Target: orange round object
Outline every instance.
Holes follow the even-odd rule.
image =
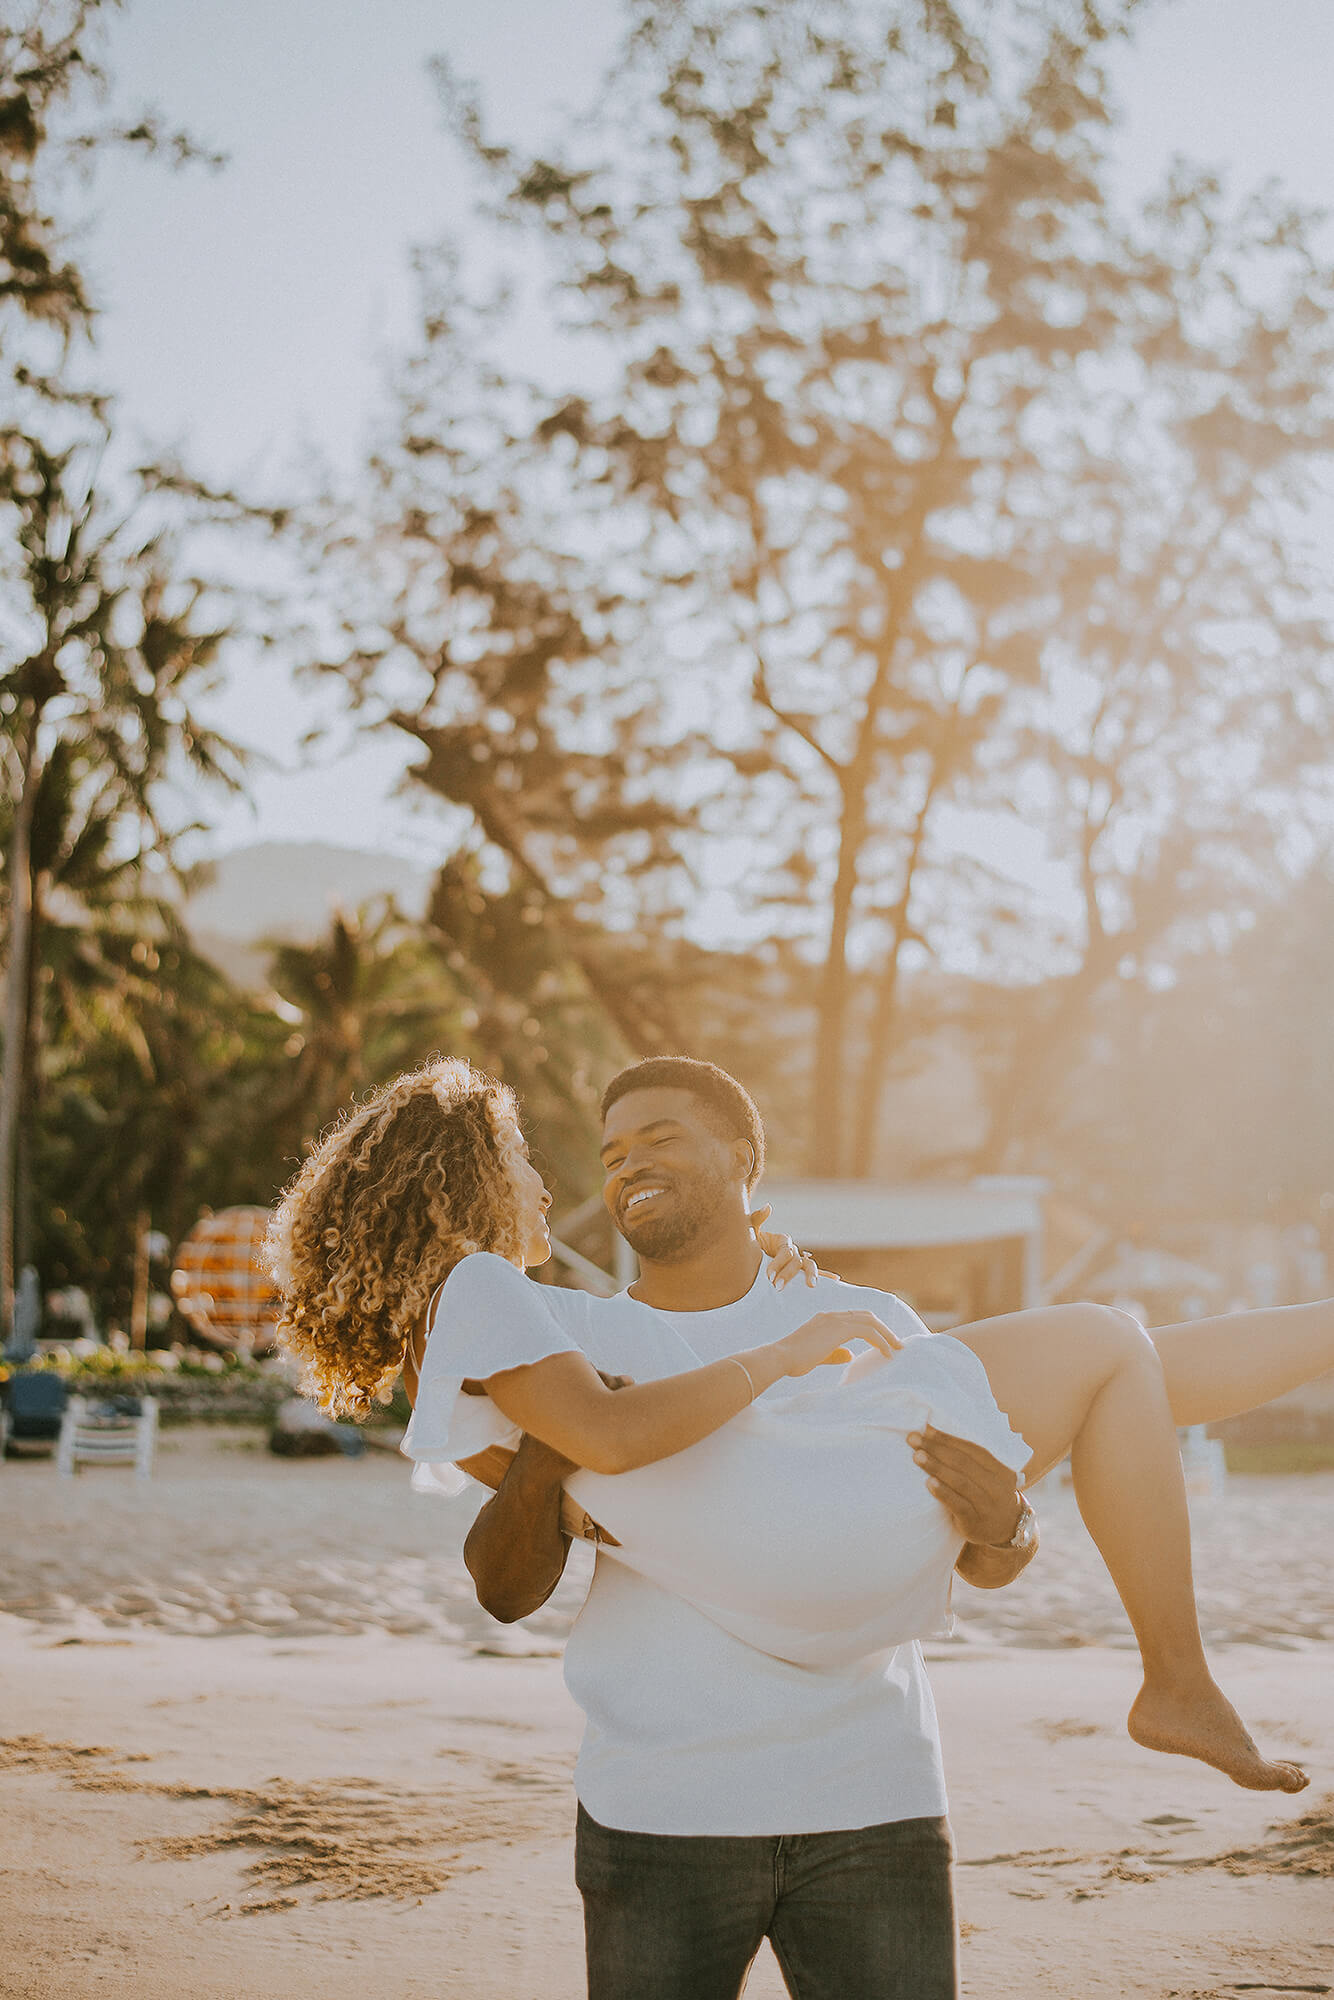
[[[237,1206],[200,1218],[179,1247],[170,1283],[179,1311],[197,1333],[220,1346],[257,1352],[272,1347],[279,1310],[278,1299],[263,1260],[263,1244],[270,1217],[266,1208]]]

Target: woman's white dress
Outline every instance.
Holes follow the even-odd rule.
[[[778,1383],[710,1437],[652,1465],[614,1476],[581,1469],[566,1481],[567,1492],[620,1544],[604,1553],[686,1600],[742,1642],[799,1666],[833,1666],[942,1630],[947,1623],[950,1579],[962,1543],[942,1505],[929,1493],[905,1436],[927,1424],[977,1443],[1019,1472],[1031,1454],[995,1404],[985,1371],[972,1351],[949,1335],[923,1332],[890,1357],[868,1349],[851,1362]],[[461,1261],[443,1287],[429,1332],[414,1415],[402,1448],[417,1464],[413,1484],[421,1490],[457,1491],[461,1482],[448,1466],[494,1445],[514,1447],[520,1435],[488,1397],[462,1393],[462,1385],[563,1352],[585,1351],[571,1335],[570,1294],[535,1284],[505,1260],[480,1252]],[[663,1318],[678,1351],[657,1376],[700,1366],[674,1315]]]

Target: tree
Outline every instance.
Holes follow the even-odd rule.
[[[148,976],[149,939],[171,925],[171,913],[140,886],[141,857],[132,849],[117,852],[124,803],[118,785],[74,741],[58,738],[31,788],[28,840],[29,898],[26,994],[22,998],[24,1046],[17,1062],[14,1261],[18,1269],[34,1261],[35,1198],[33,1160],[41,1118],[45,1053],[52,1042],[83,1048],[108,1030],[140,1054],[144,1045],[130,1004]],[[0,817],[0,837],[9,832],[17,802],[7,800]]]
[[[290,1029],[284,1062],[267,1087],[270,1151],[277,1140],[288,1171],[321,1129],[358,1097],[439,1051],[462,1056],[511,1084],[523,1103],[526,1132],[553,1185],[583,1197],[597,1170],[591,1111],[598,1097],[594,1078],[624,1060],[627,1052],[590,996],[581,968],[563,951],[560,930],[547,922],[543,896],[528,883],[486,893],[471,858],[460,853],[442,867],[424,922],[407,922],[390,902],[333,914],[327,932],[312,944],[281,944],[273,952],[268,976],[274,999]]]
[[[1277,900],[1231,936],[1181,955],[1171,983],[1154,992],[1127,981],[1109,982],[1093,1005],[1094,1024],[1069,1066],[1070,1086],[1047,1122],[1047,1159],[1062,1185],[1119,1231],[1224,1223],[1317,1223],[1327,1235],[1334,1218],[1334,1149],[1327,1108],[1334,1049],[1327,999],[1334,962],[1334,889],[1327,852]]]
[[[118,906],[92,936],[75,925],[49,942],[38,1113],[27,1124],[33,1204],[30,1256],[50,1288],[77,1284],[90,1294],[99,1313],[127,1325],[133,1296],[135,1253],[146,1219],[177,1244],[204,1208],[270,1201],[289,1170],[271,1116],[275,1087],[285,1076],[288,1027],[263,1000],[237,992],[223,975],[194,952],[178,923],[154,924],[141,907],[137,924]]]
[[[11,567],[22,655],[0,682],[6,724],[5,751],[13,804],[7,860],[8,914],[6,965],[5,1102],[0,1149],[0,1257],[12,1289],[17,1113],[29,1096],[27,1073],[33,1042],[29,1009],[42,926],[42,884],[34,873],[33,824],[49,766],[58,759],[52,781],[63,785],[76,768],[95,796],[91,823],[102,840],[114,835],[131,843],[118,856],[121,879],[141,876],[150,861],[163,881],[180,828],[164,826],[156,804],[158,787],[176,768],[230,784],[237,781],[240,761],[228,743],[196,722],[189,706],[215,661],[223,633],[199,618],[203,587],[173,575],[170,545],[162,535],[147,536],[140,509],[118,515],[99,502],[78,447],[53,454],[31,435],[0,433],[0,507],[10,518],[17,558]]]
[[[289,1162],[293,1164],[333,1118],[362,1093],[419,1062],[426,1051],[450,1038],[456,1007],[449,983],[427,945],[389,901],[354,912],[335,911],[324,935],[311,944],[280,943],[273,948],[269,981],[291,1030],[284,1049],[288,1060],[276,1082],[268,1113],[276,1133],[283,1135]]]
[[[698,868],[702,846],[746,842],[755,860],[736,903],[742,916],[806,938],[821,961],[810,1077],[812,1169],[867,1171],[886,1068],[904,1049],[904,973],[928,956],[1020,983],[1077,962],[1066,996],[1071,1025],[1117,965],[1232,903],[1255,860],[1257,777],[1266,813],[1301,811],[1303,783],[1328,752],[1330,640],[1283,523],[1330,441],[1330,278],[1311,253],[1307,224],[1272,200],[1231,212],[1207,177],[1177,178],[1137,216],[1119,218],[1107,196],[1103,146],[1110,110],[1099,60],[1131,6],[885,6],[877,0],[830,0],[813,14],[743,1],[690,0],[669,10],[640,5],[597,123],[542,159],[492,143],[468,95],[444,77],[455,127],[489,180],[488,212],[537,241],[565,342],[584,352],[584,386],[540,390],[490,363],[466,377],[455,364],[464,311],[452,292],[427,317],[418,402],[397,449],[423,459],[491,423],[486,477],[510,482],[509,551],[532,572],[565,552],[568,667],[579,696],[548,679],[534,693],[556,743],[597,760],[590,701],[605,693],[619,731],[599,770],[611,785],[662,740],[665,693],[693,711],[694,789],[674,851]],[[1078,900],[1059,922],[960,835],[971,825],[1024,830],[1037,815]],[[1041,1010],[999,1103],[1017,1104],[1040,1047],[1058,1067],[1072,1045]],[[548,842],[580,844],[577,784],[562,796],[542,790]],[[599,624],[582,610],[613,576],[619,602]],[[461,519],[476,471],[454,458],[452,492]],[[425,766],[425,783],[458,800],[458,772]],[[637,924],[685,922],[641,901]],[[1211,867],[1224,900],[1204,898]]]
[[[461,1000],[453,1047],[513,1087],[523,1107],[526,1135],[561,1207],[581,1200],[598,1182],[596,1105],[602,1080],[632,1057],[636,1047],[617,1026],[617,1013],[641,1024],[655,1004],[660,1017],[685,982],[681,969],[658,964],[665,992],[647,994],[647,969],[622,939],[597,935],[590,924],[577,928],[577,953],[571,950],[569,921],[533,883],[522,880],[487,891],[476,857],[466,852],[453,855],[439,873],[428,912],[429,936]]]
[[[0,364],[6,389],[0,451],[4,623],[0,633],[0,746],[9,798],[6,888],[4,1067],[0,1104],[0,1332],[8,1333],[12,1309],[19,1117],[29,1101],[42,888],[34,882],[33,828],[48,769],[65,747],[78,746],[80,780],[107,803],[93,815],[122,834],[135,822],[141,866],[149,838],[163,859],[170,845],[154,804],[157,785],[177,762],[207,777],[234,779],[237,766],[227,746],[196,724],[187,705],[215,657],[222,633],[200,621],[202,587],[183,576],[160,515],[98,487],[111,416],[104,400],[76,380],[70,356],[91,327],[92,305],[48,204],[69,165],[115,143],[191,157],[192,143],[145,117],[126,127],[89,116],[106,82],[94,59],[98,0],[52,0],[18,24],[0,22]],[[65,758],[52,774],[62,784],[77,766]]]
[[[559,508],[544,501],[545,462],[560,438],[522,386],[498,381],[487,355],[497,309],[476,308],[458,292],[448,257],[420,262],[426,342],[401,373],[396,426],[373,454],[364,488],[350,502],[331,495],[296,519],[319,577],[324,629],[304,635],[310,665],[339,679],[367,727],[406,734],[417,751],[411,781],[450,807],[461,873],[444,886],[456,922],[481,897],[503,931],[521,906],[526,937],[544,961],[554,952],[593,993],[619,1038],[632,1050],[653,1046],[672,1021],[660,966],[639,966],[615,945],[619,935],[678,924],[691,887],[681,843],[690,823],[672,785],[701,738],[672,732],[661,685],[613,652],[621,596],[602,547],[564,533]]]

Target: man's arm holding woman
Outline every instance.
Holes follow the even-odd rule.
[[[550,1597],[563,1572],[572,1540],[561,1528],[562,1481],[575,1469],[572,1462],[535,1438],[525,1434],[492,1498],[481,1508],[464,1543],[464,1561],[474,1581],[479,1605],[502,1623],[514,1622],[534,1612]]]
[[[483,1608],[503,1623],[528,1616],[548,1600],[563,1572],[572,1537],[561,1529],[562,1483],[575,1468],[572,1462],[530,1436],[525,1436],[492,1498],[481,1509],[465,1542],[464,1557]],[[1015,1474],[977,1446],[928,1429],[918,1448],[919,1461],[966,1543],[955,1567],[972,1587],[996,1590],[1014,1581],[1036,1554],[1036,1539],[1020,1550],[1009,1546],[1023,1512]],[[464,1467],[485,1480],[488,1471],[477,1461]],[[628,1386],[628,1378],[603,1377],[607,1387]]]

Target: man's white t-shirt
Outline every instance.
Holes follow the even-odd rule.
[[[685,1601],[600,1553],[586,1602],[566,1643],[565,1680],[587,1723],[575,1775],[575,1790],[586,1811],[601,1824],[624,1830],[680,1835],[769,1835],[823,1832],[944,1813],[946,1802],[935,1711],[919,1646],[912,1642],[836,1668],[799,1667],[742,1643]],[[542,1301],[595,1366],[646,1382],[680,1368],[679,1327],[702,1364],[781,1337],[821,1311],[869,1309],[903,1339],[927,1332],[915,1313],[894,1295],[829,1279],[774,1288],[763,1268],[748,1294],[732,1304],[701,1312],[663,1313],[622,1293],[611,1299],[544,1287]],[[420,1401],[403,1448],[411,1457],[428,1457],[415,1433],[431,1421]],[[495,1408],[485,1399],[466,1399],[479,1419]],[[430,1487],[429,1468],[421,1464],[413,1483]]]

